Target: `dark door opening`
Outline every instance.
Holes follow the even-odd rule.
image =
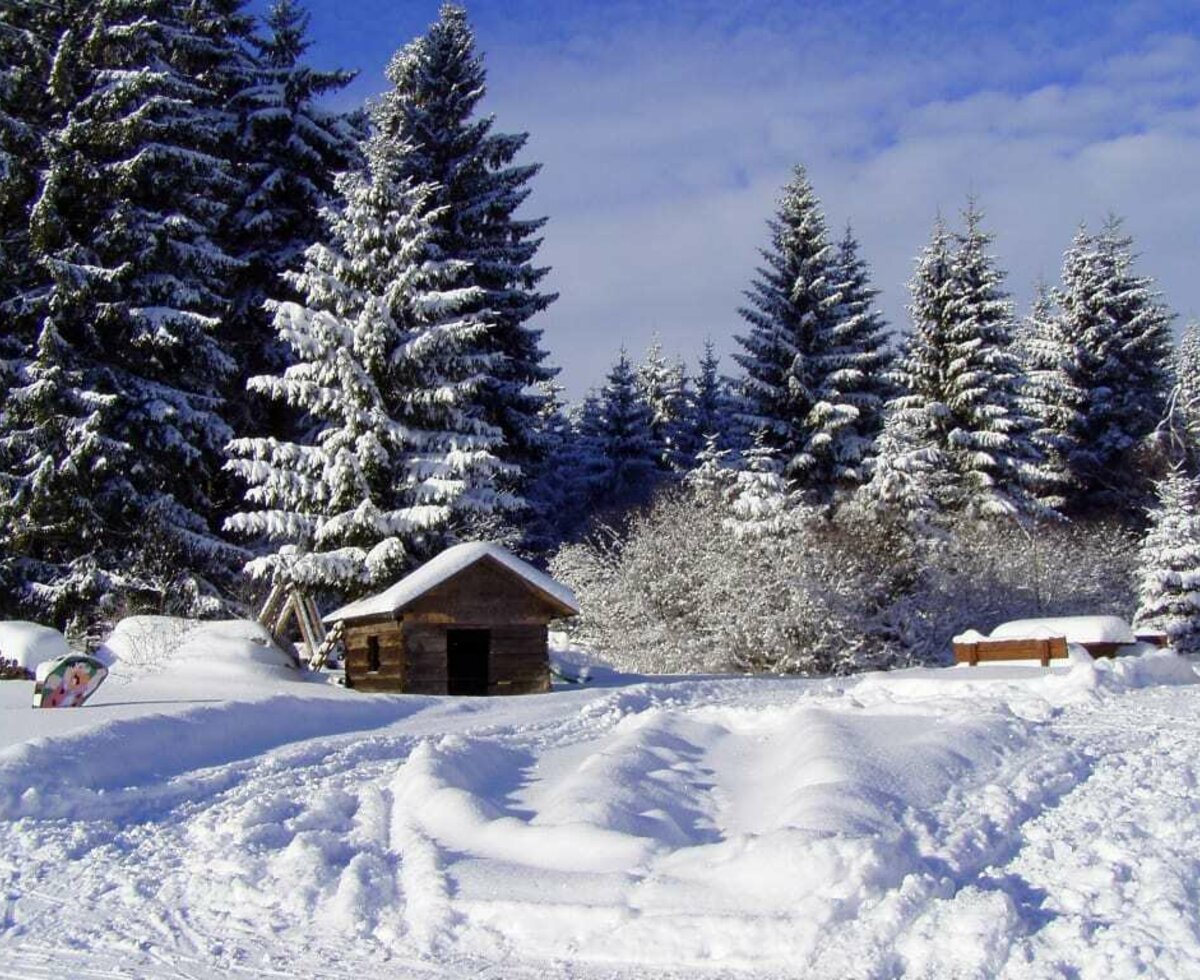
[[[453,629],[447,631],[447,693],[451,695],[483,696],[488,694],[490,640],[490,631],[474,629]]]

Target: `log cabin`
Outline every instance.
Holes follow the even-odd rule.
[[[323,617],[327,625],[343,623],[346,685],[359,690],[475,696],[536,693],[549,690],[548,623],[580,612],[572,591],[496,544],[472,542],[451,547],[382,593],[351,603]]]

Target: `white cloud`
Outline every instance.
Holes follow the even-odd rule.
[[[904,328],[905,283],[939,209],[954,220],[969,194],[979,197],[1015,295],[1023,306],[1037,277],[1057,278],[1061,255],[1080,220],[1096,224],[1111,211],[1124,215],[1142,256],[1141,269],[1157,278],[1170,304],[1184,316],[1200,316],[1200,289],[1193,271],[1200,200],[1200,78],[1195,37],[1157,35],[1112,58],[1073,50],[1058,73],[998,43],[979,42],[966,54],[919,64],[907,49],[841,58],[835,48],[811,56],[791,37],[744,30],[721,32],[700,21],[667,37],[645,30],[571,42],[555,53],[502,48],[490,60],[490,104],[501,128],[530,130],[529,158],[544,161],[529,208],[551,216],[541,257],[555,268],[551,285],[563,295],[544,317],[547,342],[573,395],[600,381],[620,342],[639,355],[657,331],[667,347],[693,360],[709,335],[728,353],[743,325],[735,312],[753,272],[775,196],[795,162],[807,165],[835,233],[851,220],[883,291],[882,304],[894,326]]]
[[[525,159],[544,163],[526,210],[550,216],[540,259],[555,268],[547,284],[562,296],[541,318],[546,342],[573,396],[601,380],[622,341],[638,356],[657,330],[667,348],[694,360],[708,335],[727,353],[744,325],[735,313],[754,270],[775,196],[795,163],[806,164],[835,232],[852,220],[893,326],[904,328],[905,282],[938,210],[955,220],[969,193],[980,199],[1017,301],[1027,303],[1035,277],[1057,278],[1062,253],[1080,220],[1096,224],[1111,211],[1124,215],[1142,256],[1140,269],[1154,276],[1180,317],[1200,317],[1200,276],[1195,275],[1200,201],[1200,58],[1194,0],[1099,0],[1047,8],[1040,0],[929,0],[920,4],[821,0],[791,5],[752,0],[640,0],[547,4],[542,0],[474,0],[469,5],[490,72],[486,109],[496,115],[498,129],[531,132]],[[434,2],[420,9],[379,0],[355,3],[355,16],[313,0],[314,36],[336,38],[353,57],[325,53],[326,63],[363,66],[355,97],[383,88],[382,66],[392,51],[437,16]]]

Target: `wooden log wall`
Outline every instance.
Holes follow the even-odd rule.
[[[550,690],[550,677],[547,650],[547,629],[546,625],[536,626],[519,625],[495,627],[491,632],[489,694],[517,694],[538,693]]]
[[[420,623],[406,623],[404,628],[405,642],[408,658],[408,670],[406,692],[419,694],[447,694],[447,648],[445,627]]]
[[[365,691],[401,691],[406,689],[406,664],[404,636],[400,624],[390,621],[363,623],[347,626],[345,634],[345,667],[348,686]],[[370,671],[370,642],[373,637],[378,642],[379,671]]]

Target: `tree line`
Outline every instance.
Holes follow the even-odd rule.
[[[1026,616],[1108,611],[1166,631],[1178,649],[1200,648],[1200,518],[1196,516],[1197,330],[1173,343],[1172,316],[1149,278],[1136,273],[1132,242],[1114,217],[1093,232],[1081,226],[1066,250],[1059,284],[1039,286],[1031,312],[1018,320],[978,204],[969,201],[957,230],[938,217],[909,284],[909,330],[895,342],[873,304],[875,293],[851,230],[834,242],[806,172],[797,167],[768,225],[769,239],[741,312],[748,329],[737,337],[740,377],[725,380],[716,414],[701,433],[704,445],[676,480],[649,423],[652,399],[644,395],[639,415],[619,396],[624,354],[600,394],[599,419],[641,420],[620,442],[670,486],[647,510],[610,512],[587,536],[557,552],[551,567],[584,597],[581,636],[635,670],[772,670],[823,673],[946,659],[954,633]],[[593,442],[580,416],[572,450],[586,459]]]
[[[7,611],[82,622],[131,606],[213,614],[244,593],[242,574],[287,575],[351,594],[364,590],[519,507],[529,468],[541,457],[541,384],[555,375],[530,318],[555,298],[538,289],[546,270],[535,263],[542,221],[516,216],[538,167],[515,163],[526,135],[497,133],[475,109],[485,94],[485,72],[463,9],[447,3],[429,32],[398,51],[387,70],[392,89],[362,112],[332,113],[320,101],[352,80],[350,71],[320,72],[306,64],[308,16],[291,0],[278,0],[261,23],[243,13],[243,0],[69,0],[51,4],[7,0],[0,9],[0,317],[0,488],[0,572]]]
[[[552,304],[537,257],[544,219],[521,215],[539,166],[518,162],[527,135],[496,132],[481,110],[487,75],[464,9],[446,3],[427,32],[399,49],[386,70],[390,88],[360,111],[339,114],[321,104],[354,76],[307,65],[308,17],[293,0],[278,0],[261,22],[245,13],[243,0],[6,0],[0,7],[0,570],[4,610],[82,628],[134,607],[206,616],[234,607],[262,583],[285,578],[342,599],[382,587],[456,539],[491,537],[543,558],[603,526],[621,527],[669,487],[716,487],[745,525],[768,530],[802,512],[830,522],[851,502],[913,532],[968,520],[1138,519],[1153,476],[1191,450],[1193,396],[1172,364],[1171,319],[1149,280],[1134,273],[1131,244],[1114,221],[1070,244],[1060,285],[1042,290],[1030,316],[1017,322],[978,207],[969,205],[960,231],[938,222],[912,281],[911,330],[897,343],[874,304],[876,294],[852,231],[834,241],[806,173],[799,167],[784,190],[743,308],[736,377],[724,377],[710,343],[693,377],[656,345],[636,367],[623,350],[600,389],[567,406],[534,319]]]

